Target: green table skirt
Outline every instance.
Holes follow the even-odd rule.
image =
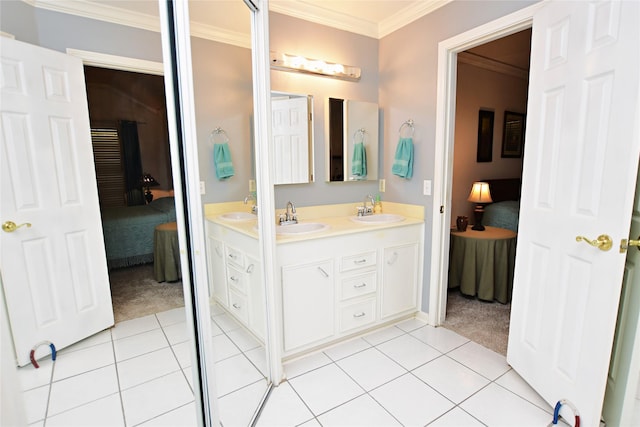
[[[489,239],[463,237],[452,233],[450,244],[449,277],[449,288],[459,287],[462,294],[469,296],[477,296],[480,300],[491,301],[496,300],[504,304],[510,302],[512,293],[515,260],[516,242],[516,237],[497,239],[487,238]]]
[[[155,228],[154,237],[154,276],[156,281],[161,282],[167,281],[168,282],[176,281],[181,278],[180,259],[180,252],[177,231],[177,226],[176,221],[159,225]]]

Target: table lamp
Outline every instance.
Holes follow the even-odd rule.
[[[471,230],[482,231],[486,229],[482,224],[482,219],[484,212],[484,208],[483,204],[491,203],[493,202],[490,194],[489,185],[487,182],[474,182],[469,196],[467,200],[476,204],[474,211],[474,225]]]
[[[160,185],[150,174],[144,173],[140,180],[141,185],[144,190],[144,195],[147,203],[150,203],[153,199],[153,195],[151,191],[150,192],[150,187],[154,187]]]

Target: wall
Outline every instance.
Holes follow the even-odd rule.
[[[457,91],[456,104],[454,160],[451,209],[453,226],[457,215],[466,215],[473,221],[473,204],[467,200],[473,182],[482,179],[511,178],[522,176],[523,158],[502,158],[501,153],[504,116],[504,110],[522,113],[526,113],[528,81],[522,79],[473,66],[458,61]],[[494,117],[492,161],[477,163],[477,156],[478,113],[480,109],[494,111]]]
[[[424,280],[422,292],[422,310],[428,312],[431,266],[431,232],[432,222],[430,217],[434,204],[439,205],[445,201],[434,201],[431,196],[424,196],[422,190],[423,180],[434,180],[435,135],[438,43],[461,33],[530,5],[534,1],[458,1],[450,3],[390,34],[380,40],[379,46],[379,103],[384,112],[384,167],[387,191],[385,195],[386,199],[397,202],[424,205],[426,214],[424,268]],[[410,181],[389,174],[398,138],[398,130],[401,124],[410,117],[415,120],[415,133],[414,176]],[[442,185],[437,181],[433,185]]]

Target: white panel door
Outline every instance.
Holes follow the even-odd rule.
[[[295,98],[277,99],[272,100],[272,136],[274,144],[275,162],[275,184],[309,183],[309,116],[308,99],[304,97],[293,97]]]
[[[507,362],[553,406],[559,399],[568,399],[577,407],[584,425],[597,426],[600,418],[618,306],[625,258],[618,250],[619,241],[628,235],[637,172],[640,143],[634,131],[638,125],[639,64],[640,44],[640,3],[635,1],[569,2],[551,1],[536,11],[533,22],[531,71],[521,209]],[[605,252],[575,238],[580,235],[592,240],[605,233],[613,239],[613,248]]]
[[[18,225],[30,223],[11,232],[0,232],[0,258],[5,296],[19,365],[29,364],[30,348],[43,341],[51,341],[59,350],[114,324],[92,151],[82,60],[67,55],[6,38],[0,37],[1,73],[0,222],[12,221]]]

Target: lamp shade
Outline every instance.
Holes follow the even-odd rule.
[[[490,194],[489,185],[487,182],[474,182],[469,196],[468,201],[475,203],[492,203],[493,201]]]

